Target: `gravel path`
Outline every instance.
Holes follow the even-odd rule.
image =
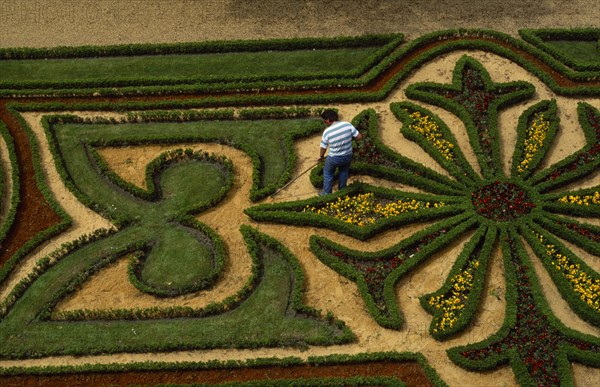
[[[119,0],[0,0],[0,47],[46,47],[64,45],[95,45],[158,42],[170,42],[320,36],[359,35],[373,33],[402,32],[410,39],[438,30],[463,27],[491,29],[515,35],[520,28],[564,27],[600,27],[600,8],[596,0],[494,0],[490,1],[472,0],[432,0],[392,1],[325,0],[311,1],[267,0],[132,0],[127,2]]]

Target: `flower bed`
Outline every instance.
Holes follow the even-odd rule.
[[[598,95],[600,88],[581,73],[561,73],[581,86],[564,86],[529,59],[533,56],[558,69],[558,58],[513,38],[489,31],[451,31],[425,36],[397,49],[401,36],[382,37],[385,47],[369,60],[364,79],[353,73],[315,81],[242,79],[222,86],[215,82],[191,86],[153,85],[141,79],[98,91],[104,96],[143,94],[144,100],[51,99],[50,103],[19,99],[19,95],[92,95],[95,91],[72,83],[2,91],[13,103],[2,111],[6,127],[0,126],[12,166],[28,163],[24,168],[11,168],[12,194],[0,234],[11,252],[3,261],[0,279],[5,282],[29,253],[68,228],[72,221],[54,200],[38,155],[40,144],[20,114],[29,111],[47,111],[44,122],[57,168],[65,185],[86,205],[112,221],[118,229],[85,236],[44,258],[1,300],[2,358],[26,359],[46,356],[206,349],[335,346],[336,350],[356,338],[329,310],[326,317],[302,302],[303,268],[281,242],[249,227],[241,229],[254,262],[251,277],[233,297],[202,309],[176,307],[151,309],[54,311],[56,304],[95,274],[129,253],[137,259],[130,267],[130,282],[142,291],[162,297],[189,295],[211,287],[231,257],[217,232],[186,215],[209,210],[225,200],[232,186],[231,166],[227,161],[180,151],[177,157],[157,160],[147,172],[147,189],[133,186],[114,173],[95,147],[165,142],[175,144],[208,140],[241,149],[254,161],[251,197],[258,202],[291,180],[296,160],[294,140],[319,132],[321,125],[315,118],[319,105],[382,100],[417,67],[443,53],[464,48],[485,50],[515,61],[544,81],[552,90],[571,95]],[[599,368],[599,337],[565,327],[550,309],[531,261],[537,258],[573,312],[594,328],[600,325],[598,301],[600,277],[565,241],[597,257],[600,253],[600,227],[568,216],[599,218],[598,188],[569,188],[596,174],[599,165],[598,150],[600,114],[597,105],[580,102],[577,117],[588,141],[582,149],[550,166],[545,165],[560,127],[557,101],[548,99],[523,110],[516,127],[517,137],[509,175],[503,173],[498,116],[504,109],[517,107],[533,96],[536,88],[526,82],[494,83],[484,64],[467,55],[457,61],[450,84],[426,82],[408,86],[406,96],[414,101],[393,102],[389,107],[405,135],[445,169],[444,175],[385,146],[379,134],[377,110],[367,108],[352,120],[366,138],[357,147],[352,171],[417,188],[421,193],[356,184],[328,197],[253,206],[244,210],[254,221],[326,228],[362,240],[419,223],[434,223],[382,250],[367,252],[344,246],[325,236],[311,236],[310,251],[327,266],[355,283],[368,313],[379,326],[401,332],[406,326],[397,293],[398,285],[461,238],[467,239],[438,290],[418,297],[423,308],[432,316],[428,333],[441,343],[458,337],[474,325],[482,304],[494,245],[500,245],[505,265],[507,309],[502,329],[480,342],[449,349],[449,357],[460,367],[471,370],[492,370],[508,363],[519,384],[557,385],[573,383],[570,361]],[[166,255],[160,237],[176,224],[172,231],[206,247],[213,258],[202,279],[179,282],[174,289],[159,286],[162,271],[144,272],[145,258],[155,246]],[[186,162],[207,162],[221,184],[199,186],[187,196],[203,193],[203,199],[177,206],[167,218],[146,219],[160,200],[163,185],[156,183],[161,171]],[[420,106],[421,101],[455,114],[464,123],[478,166],[469,163],[451,129],[434,109]],[[56,114],[55,110],[123,110],[130,114],[119,119],[87,119]],[[252,129],[273,120],[285,124],[266,139],[251,139]],[[40,191],[40,219],[54,219],[26,231],[37,211],[22,203]],[[392,383],[384,377],[357,376],[350,383]],[[184,94],[192,91],[199,94],[177,100],[159,93]],[[394,70],[384,84],[372,86],[380,74]],[[403,348],[378,356],[378,360],[393,360]],[[271,163],[275,149],[280,150],[283,166]],[[258,144],[281,135],[266,152]],[[320,185],[320,167],[310,175],[315,186]],[[57,371],[61,373],[97,371],[92,367]],[[307,108],[278,108],[291,103],[316,105]],[[212,125],[220,127],[212,137],[201,133]],[[248,121],[234,134],[225,134],[240,121]],[[79,127],[67,135],[56,132],[70,125]],[[13,368],[3,373],[12,376],[30,372]],[[287,367],[286,360],[273,360],[268,366]],[[432,371],[427,376],[435,384],[443,384]],[[36,369],[31,373],[52,374],[56,370]],[[65,338],[60,346],[47,338]],[[105,136],[92,137],[92,126]],[[369,363],[369,355],[352,360]],[[341,382],[324,376],[319,382]],[[399,70],[394,64],[408,58]],[[526,252],[522,239],[534,253]],[[31,152],[33,161],[22,159]]]
[[[361,227],[368,224],[374,224],[379,220],[398,216],[403,213],[416,212],[422,209],[436,208],[440,208],[444,206],[444,202],[436,202],[432,203],[413,199],[397,199],[395,200],[375,198],[374,193],[366,193],[350,196],[338,197],[335,202],[330,202],[320,207],[307,206],[302,212],[311,212],[321,215],[329,216],[347,223],[353,224]]]
[[[536,225],[552,218],[552,213],[576,214],[591,217],[598,217],[598,188],[548,194],[549,189],[558,189],[568,182],[581,181],[597,168],[598,158],[588,156],[593,145],[540,172],[541,161],[546,157],[559,125],[556,102],[552,100],[543,101],[522,112],[517,130],[518,136],[510,177],[505,177],[500,165],[500,142],[497,124],[499,111],[530,97],[535,89],[526,83],[494,84],[483,65],[465,55],[456,65],[452,85],[424,83],[409,86],[406,93],[411,98],[436,105],[454,113],[464,121],[481,170],[481,178],[471,167],[462,154],[449,128],[432,112],[412,103],[392,103],[391,108],[403,125],[402,133],[417,144],[451,174],[462,186],[462,193],[447,193],[459,214],[445,214],[438,223],[385,250],[367,253],[348,249],[323,237],[312,237],[311,249],[319,259],[342,275],[356,282],[367,308],[374,319],[383,327],[398,329],[402,327],[401,313],[394,291],[396,284],[433,254],[467,231],[477,229],[458,257],[441,290],[421,298],[422,306],[434,316],[430,328],[431,336],[443,341],[470,326],[481,298],[487,264],[495,241],[504,241],[502,235],[521,233],[539,257],[565,299],[579,316],[597,327],[600,315],[597,310],[600,276],[565,246]],[[497,359],[509,359],[520,383],[546,385],[570,382],[570,377],[559,359],[568,354],[542,357],[535,337],[543,341],[550,335],[555,344],[566,338],[563,327],[558,322],[553,332],[538,332],[537,324],[547,320],[558,321],[544,305],[544,312],[530,320],[525,318],[523,312],[517,312],[518,318],[507,316],[503,332],[509,331],[503,340],[529,344],[518,345],[520,356],[513,355],[515,344],[492,346],[485,350],[496,353],[493,361],[481,362],[469,349],[451,349],[451,357],[456,363],[469,368],[480,367],[493,368],[502,363]],[[331,217],[362,226],[384,221],[385,217],[364,219],[356,215],[371,211],[372,205],[359,196],[343,196],[319,206],[309,205],[305,208],[318,215]],[[379,163],[387,168],[394,168],[389,156],[381,157],[389,151],[367,137],[368,143],[357,148],[359,163]],[[511,292],[527,287],[532,289],[530,295],[518,293],[516,311],[535,306],[519,297],[544,298],[529,282],[529,265],[518,263],[518,273],[528,273],[507,285]],[[587,364],[598,364],[598,337],[577,333],[568,341],[586,353],[576,358]],[[600,112],[588,104],[579,104],[581,125],[586,131],[588,143],[597,141],[596,129]],[[340,224],[323,222],[319,224],[345,233]],[[572,225],[573,230],[590,230],[591,225]],[[502,243],[504,254],[515,256],[511,249]],[[552,183],[539,176],[559,175]],[[555,227],[557,237],[570,238]],[[407,193],[399,191],[395,196],[399,201]],[[274,216],[268,220],[284,222],[284,218]],[[488,342],[495,342],[502,333],[497,333]],[[567,164],[570,173],[560,178]],[[396,226],[386,222],[386,229]],[[410,175],[412,171],[404,170],[403,175]],[[384,172],[377,177],[387,177]]]

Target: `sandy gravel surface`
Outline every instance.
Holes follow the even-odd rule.
[[[517,35],[518,29],[549,27],[600,27],[600,8],[596,0],[495,0],[491,1],[473,0],[370,0],[318,0],[300,1],[278,0],[73,0],[0,0],[0,47],[76,45],[91,44],[95,45],[154,42],[169,42],[321,36],[358,35],[373,33],[402,32],[412,38],[437,30],[452,28],[486,28]]]
[[[297,2],[277,1],[111,1],[0,1],[0,47],[165,42],[307,36],[359,35],[367,33],[404,32],[410,39],[429,32],[455,27],[488,28],[516,35],[519,28],[594,26],[600,18],[600,8],[595,0],[555,1],[421,1],[403,2],[313,1]],[[498,329],[502,321],[505,304],[490,293],[494,288],[503,293],[502,266],[498,256],[493,261],[484,306],[472,329],[455,339],[440,344],[428,336],[427,330],[431,317],[419,305],[417,296],[437,290],[450,269],[454,259],[432,260],[400,283],[396,291],[408,324],[400,332],[381,329],[366,312],[355,285],[317,261],[308,249],[308,237],[316,232],[356,249],[378,251],[413,233],[419,227],[409,227],[385,233],[366,243],[323,230],[288,227],[281,233],[281,226],[252,223],[241,211],[251,204],[247,196],[251,170],[250,162],[243,153],[221,146],[199,148],[229,156],[236,166],[235,192],[219,207],[201,214],[199,218],[222,234],[230,246],[240,245],[238,229],[240,224],[253,224],[262,231],[281,239],[302,262],[307,278],[306,303],[319,309],[332,311],[357,334],[359,342],[346,346],[313,348],[305,352],[270,349],[251,351],[218,350],[163,354],[149,354],[45,359],[17,362],[21,364],[73,364],[139,361],[148,359],[169,361],[253,358],[267,356],[306,356],[386,350],[422,352],[446,382],[455,387],[469,380],[469,385],[516,385],[512,371],[507,367],[485,374],[468,372],[454,365],[445,354],[444,349],[483,339]],[[453,65],[464,52],[454,52],[429,63],[411,76],[386,100],[378,103],[337,105],[344,119],[350,120],[363,109],[373,107],[380,115],[383,141],[390,147],[438,171],[443,172],[430,158],[398,133],[398,123],[389,110],[389,103],[404,99],[403,87],[419,81],[450,82]],[[119,262],[88,282],[82,290],[59,306],[64,310],[86,307],[99,308],[160,305],[151,297],[141,294],[125,280],[125,262]],[[500,118],[504,144],[502,151],[504,160],[509,160],[515,141],[513,133],[520,113],[535,102],[552,97],[550,90],[521,68],[503,59],[487,53],[469,52],[483,63],[495,82],[525,80],[534,84],[537,91],[536,98],[506,111]],[[12,285],[28,272],[35,261],[61,243],[96,228],[111,226],[77,202],[60,181],[49,152],[41,154],[49,168],[47,174],[52,189],[61,204],[75,219],[75,227],[43,247],[37,255],[32,255],[11,279]],[[124,178],[141,185],[143,167],[165,148],[149,147],[133,149],[105,149],[103,155],[114,170]],[[556,139],[561,145],[551,154],[550,163],[559,160],[583,145],[583,135],[576,122],[575,105],[579,99],[560,98],[558,102],[563,130]],[[600,331],[574,316],[551,285],[546,296],[553,301],[553,311],[570,327],[598,336]],[[319,141],[317,136],[297,142],[298,174],[314,163]],[[270,201],[295,200],[315,195],[306,174]],[[221,293],[247,272],[247,261],[240,258],[238,267],[230,267],[226,279],[213,294]],[[452,129],[463,150],[470,149],[461,123],[449,113],[438,112]],[[600,370],[574,366],[577,385],[591,385],[600,378]],[[41,142],[45,142],[38,113],[27,113],[26,118]],[[183,305],[204,306],[211,294],[204,294],[198,298],[175,300]],[[465,241],[459,241],[444,252],[447,257],[456,257]],[[600,261],[594,260],[589,264],[600,272]],[[0,288],[0,300],[12,286]],[[599,99],[588,99],[589,103],[600,108]],[[231,220],[228,226],[219,222],[224,216]],[[597,176],[587,186],[600,184]],[[467,152],[466,157],[473,162],[475,157]],[[8,366],[14,362],[0,362],[0,366]],[[359,178],[364,181],[378,183],[367,178]],[[82,115],[98,113],[76,112]]]

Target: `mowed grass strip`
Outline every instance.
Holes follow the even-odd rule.
[[[205,281],[216,271],[220,271],[214,260],[214,243],[209,237],[194,229],[181,226],[165,227],[156,236],[152,250],[145,260],[140,271],[140,279],[152,287],[174,291],[188,287],[195,283]],[[207,202],[214,199],[227,184],[227,177],[222,169],[217,165],[206,162],[189,162],[173,165],[163,171],[160,175],[160,189],[163,203],[174,202],[172,212],[180,209],[194,208],[198,203]],[[155,209],[151,206],[146,207],[146,214],[154,210],[160,212],[166,205]]]
[[[545,42],[547,45],[563,53],[568,58],[586,63],[600,65],[600,50],[598,41],[587,41],[579,40],[581,41],[567,40],[554,40]]]
[[[342,344],[354,338],[350,331],[306,311],[306,307],[299,305],[304,279],[299,277],[299,262],[280,244],[255,231],[246,231],[247,241],[257,267],[258,280],[251,293],[238,305],[226,313],[204,318],[133,320],[104,320],[72,322],[66,321],[45,321],[37,318],[39,311],[53,301],[53,295],[66,285],[86,267],[102,259],[102,249],[92,244],[64,257],[35,281],[0,323],[0,358],[28,358],[55,355],[77,355],[127,352],[168,351],[190,349],[219,348],[249,348],[269,346],[296,346]],[[115,239],[128,240],[136,236],[126,230],[100,242],[104,248],[114,245]]]
[[[75,157],[72,149],[80,146],[81,138],[92,144],[101,145],[116,141],[124,145],[138,145],[154,143],[211,142],[230,144],[247,152],[252,157],[257,157],[261,169],[253,172],[259,174],[256,189],[284,185],[284,175],[294,162],[293,148],[291,142],[295,138],[319,132],[323,126],[319,119],[306,119],[263,120],[251,121],[240,120],[226,121],[155,122],[116,124],[71,124],[57,125],[55,130],[63,153],[66,157]],[[83,153],[78,153],[82,159],[69,162],[74,168],[82,163],[87,156]],[[73,175],[80,173],[74,169]]]
[[[145,84],[160,80],[172,83],[193,83],[200,80],[263,77],[275,78],[279,77],[310,78],[316,75],[336,75],[365,67],[368,61],[381,47],[366,47],[281,51],[241,52],[196,54],[146,55],[123,57],[71,58],[59,59],[0,60],[1,84],[10,84],[20,82],[34,83],[39,82],[49,83],[105,81],[117,84],[121,80],[129,80],[136,79]]]

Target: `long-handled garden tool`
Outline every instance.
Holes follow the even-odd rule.
[[[320,160],[301,173],[295,178],[290,181],[283,186],[281,187],[277,190],[271,195],[269,196],[273,197],[279,193],[281,191],[297,180],[302,176],[311,170],[318,165],[321,161]]]

